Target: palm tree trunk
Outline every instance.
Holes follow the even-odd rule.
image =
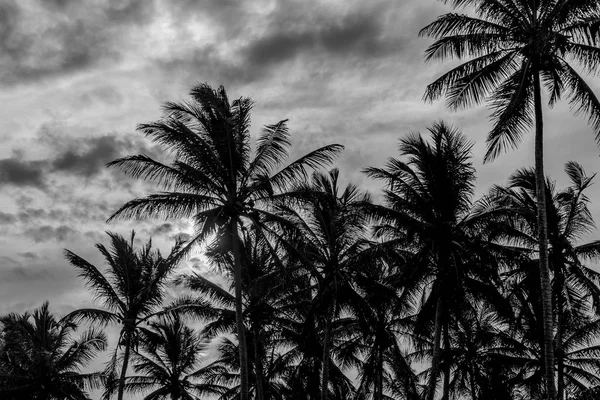
[[[470,376],[471,374],[470,380],[471,400],[477,400],[477,392],[475,384],[475,369],[472,363],[471,362],[470,371]]]
[[[132,331],[131,333],[128,329],[125,334],[126,334],[125,343],[125,347],[122,366],[119,380],[118,385],[118,393],[117,400],[123,400],[124,389],[126,376],[130,354],[131,342],[131,337]]]
[[[558,371],[557,376],[557,400],[564,400],[564,367],[563,348],[562,344],[563,338],[563,319],[564,315],[562,294],[562,290],[564,283],[564,276],[562,272],[562,264],[556,263],[555,266],[555,271],[556,275],[555,282],[556,282],[555,291],[557,295],[557,323],[556,346],[556,354]]]
[[[242,286],[242,268],[241,255],[239,241],[238,224],[236,219],[232,218],[230,225],[232,240],[232,247],[234,262],[235,299],[236,319],[240,365],[240,400],[247,400],[249,391],[248,376],[247,350],[245,332],[243,309]]]
[[[383,373],[384,369],[383,364],[383,348],[378,344],[377,350],[378,354],[377,355],[378,359],[377,364],[378,369],[377,376],[377,385],[375,395],[375,400],[383,400]]]
[[[543,326],[543,348],[544,370],[546,385],[547,396],[548,400],[556,400],[556,390],[554,372],[553,324],[552,305],[552,297],[549,273],[547,239],[548,235],[547,228],[547,214],[545,192],[545,179],[543,157],[543,120],[542,111],[540,77],[536,67],[534,74],[534,94],[536,130],[535,135],[535,167],[536,173],[537,211],[539,256],[540,287],[541,291]]]
[[[254,348],[255,364],[256,393],[257,395],[257,400],[264,400],[264,388],[263,384],[264,380],[262,356],[260,337],[260,327],[258,322],[253,323]]]
[[[440,346],[442,329],[442,309],[443,299],[440,292],[437,299],[436,306],[434,337],[432,362],[427,395],[427,400],[434,400],[439,369]]]
[[[330,338],[332,326],[332,322],[333,316],[335,309],[335,300],[334,300],[328,311],[326,319],[326,325],[324,335],[324,340],[322,362],[322,371],[321,394],[321,400],[326,400],[328,396],[329,373],[330,349]]]
[[[444,376],[443,393],[442,400],[448,400],[449,398],[451,365],[450,360],[450,343],[448,321],[444,325],[443,331],[444,337],[444,353],[445,357],[444,370]]]

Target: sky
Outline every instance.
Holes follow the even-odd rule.
[[[485,138],[490,129],[489,110],[484,106],[450,113],[442,100],[431,104],[421,101],[426,85],[457,63],[425,63],[423,54],[431,39],[417,37],[421,28],[452,8],[437,0],[250,0],[0,0],[0,251],[0,314],[26,311],[48,300],[59,316],[82,306],[92,306],[92,299],[63,255],[65,247],[101,267],[102,259],[93,245],[107,241],[106,230],[126,233],[134,228],[142,241],[152,237],[156,246],[167,251],[175,237],[192,233],[186,221],[138,221],[106,224],[107,217],[126,201],[151,192],[153,187],[106,168],[104,164],[124,155],[142,153],[159,156],[161,151],[136,131],[136,125],[160,119],[162,102],[185,100],[193,84],[225,85],[230,98],[245,96],[253,97],[252,134],[257,134],[262,126],[288,118],[295,157],[328,143],[341,143],[347,148],[336,163],[345,178],[376,194],[380,187],[360,173],[365,166],[382,166],[386,158],[397,155],[397,139],[414,132],[423,132],[440,118],[460,128],[474,142],[473,161],[478,173],[477,195],[485,193],[492,184],[502,184],[515,169],[533,165],[533,135],[528,135],[517,150],[505,154],[484,166]],[[563,170],[566,161],[577,160],[589,174],[600,171],[600,153],[584,117],[574,117],[565,101],[551,109],[545,108],[546,171],[562,187],[568,183]],[[593,217],[600,221],[600,183],[589,190]],[[197,256],[180,267],[212,274]],[[594,91],[600,95],[600,79],[587,77]],[[593,232],[588,239],[596,239],[599,232]]]

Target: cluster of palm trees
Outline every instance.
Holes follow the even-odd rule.
[[[459,130],[443,122],[433,123],[427,135],[407,135],[399,142],[399,157],[362,171],[384,187],[379,203],[354,184],[344,184],[337,169],[327,169],[344,147],[329,144],[288,163],[291,143],[286,120],[263,127],[253,146],[249,131],[252,100],[243,97],[230,102],[225,89],[202,84],[193,88],[188,102],[165,104],[163,118],[138,128],[165,152],[166,163],[142,154],[124,157],[108,164],[132,177],[154,183],[162,191],[124,203],[109,219],[192,219],[196,231],[187,242],[178,242],[165,258],[148,243],[137,250],[133,239],[109,232],[110,246],[96,245],[107,262],[103,271],[67,249],[66,256],[102,307],[77,310],[57,321],[45,305],[31,314],[3,316],[0,355],[0,394],[2,398],[85,399],[91,389],[103,388],[105,398],[143,394],[146,399],[427,399],[538,399],[561,400],[593,396],[600,384],[600,274],[589,266],[600,258],[600,241],[580,243],[595,228],[586,192],[594,179],[573,161],[564,168],[572,184],[560,190],[543,172],[542,89],[548,89],[550,106],[566,93],[575,109],[587,114],[597,136],[600,132],[600,102],[568,61],[574,60],[593,73],[600,65],[600,3],[589,0],[453,0],[454,7],[472,6],[471,14],[444,14],[420,32],[436,39],[426,52],[427,59],[470,58],[427,87],[426,100],[446,96],[452,109],[490,101],[494,126],[488,138],[487,161],[519,142],[528,129],[536,128],[535,168],[515,171],[504,186],[495,186],[482,198],[474,199],[475,176],[470,143]],[[199,248],[223,279],[217,282],[197,273],[176,275],[177,264]],[[99,329],[111,323],[120,326],[119,339],[103,372],[82,372],[95,355],[106,348],[106,339]],[[73,329],[83,321],[93,326],[78,341],[71,338]],[[198,332],[186,324],[199,319],[204,327]]]

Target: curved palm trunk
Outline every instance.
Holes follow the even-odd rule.
[[[443,299],[440,293],[437,300],[436,305],[435,321],[433,351],[431,370],[427,394],[427,400],[434,400],[439,370],[440,349],[442,328],[442,309]]]
[[[322,361],[322,371],[321,394],[321,400],[326,400],[328,396],[329,375],[330,345],[330,338],[331,334],[332,324],[333,315],[335,311],[335,298],[332,304],[329,309],[327,317],[325,330],[324,335],[324,341]]]
[[[536,130],[535,135],[535,158],[537,205],[539,260],[540,286],[541,291],[543,326],[543,352],[545,381],[548,400],[556,400],[556,390],[554,372],[553,324],[552,303],[552,296],[549,273],[547,240],[548,236],[547,229],[547,214],[545,192],[545,179],[543,157],[543,122],[541,98],[540,76],[536,69],[534,76],[534,93]]]
[[[131,332],[127,331],[126,334],[126,338],[125,347],[122,366],[119,380],[118,385],[118,391],[117,400],[123,400],[124,389],[127,369],[128,367],[128,363],[130,355],[131,341]]]
[[[230,225],[232,240],[232,249],[234,261],[235,301],[236,319],[240,365],[240,400],[247,400],[249,391],[248,376],[247,350],[245,332],[243,312],[242,285],[242,268],[241,255],[239,241],[238,224],[236,219],[232,218]]]
[[[261,346],[260,337],[260,327],[258,322],[253,323],[254,348],[255,366],[256,392],[257,400],[265,400],[264,391],[264,378]]]

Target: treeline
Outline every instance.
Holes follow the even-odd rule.
[[[543,358],[543,320],[539,281],[536,179],[532,168],[513,172],[506,186],[494,186],[482,199],[474,199],[475,171],[471,162],[471,144],[459,130],[438,121],[424,134],[407,135],[399,141],[399,158],[390,158],[384,166],[365,168],[364,173],[384,186],[380,205],[371,201],[370,195],[353,184],[341,185],[338,169],[323,170],[343,148],[337,145],[321,147],[287,164],[291,141],[285,121],[264,127],[253,147],[248,127],[252,103],[247,97],[230,102],[224,89],[200,85],[193,89],[189,103],[167,103],[163,119],[139,128],[174,158],[166,165],[144,155],[127,156],[110,164],[131,176],[154,182],[164,191],[127,202],[109,218],[191,218],[196,234],[186,243],[178,242],[166,257],[147,244],[136,249],[134,238],[109,233],[109,245],[96,244],[105,261],[104,268],[95,266],[71,251],[64,252],[101,308],[76,310],[58,321],[45,305],[31,313],[3,316],[0,391],[3,399],[85,399],[89,389],[103,389],[105,398],[144,395],[146,399],[240,398],[276,399],[432,399],[437,393],[445,399],[542,399],[546,395]],[[564,169],[571,182],[567,188],[557,188],[549,178],[546,182],[549,260],[551,274],[555,368],[560,396],[571,399],[600,384],[600,317],[600,274],[586,265],[600,259],[600,241],[580,244],[580,239],[595,229],[586,192],[593,180],[578,163],[569,162]],[[205,257],[223,276],[225,287],[199,274],[175,275],[175,268],[197,245],[205,245]],[[103,372],[82,373],[91,360],[108,346],[102,328],[109,324],[121,327],[119,339]],[[166,303],[166,288],[177,286],[187,294]],[[94,327],[75,339],[74,329],[84,320]],[[202,320],[204,328],[198,332],[185,325],[190,320]],[[206,359],[211,351],[218,354],[216,359]]]

